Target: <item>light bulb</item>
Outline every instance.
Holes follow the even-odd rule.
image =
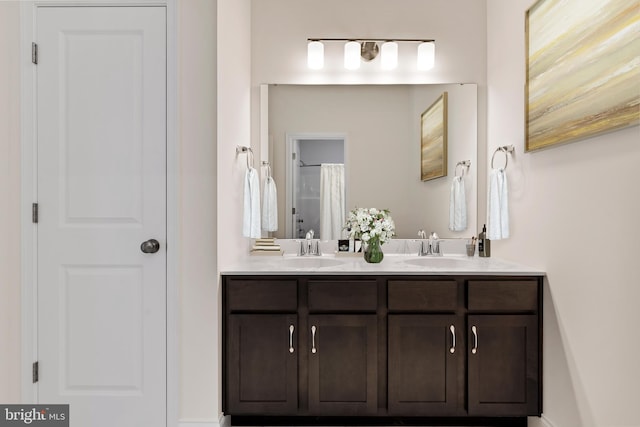
[[[435,42],[424,42],[418,45],[417,64],[417,68],[424,71],[432,69],[434,67],[435,57]]]
[[[381,49],[381,64],[382,68],[386,70],[390,70],[396,68],[398,63],[398,43],[390,41],[382,44]]]
[[[324,65],[324,46],[322,42],[318,41],[312,41],[308,43],[308,53],[307,62],[308,68],[313,69],[322,69]]]
[[[346,69],[353,70],[360,68],[360,54],[361,48],[360,43],[354,41],[350,41],[345,44],[344,51],[344,65]]]

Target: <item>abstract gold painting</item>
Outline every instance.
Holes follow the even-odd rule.
[[[445,176],[447,176],[447,92],[443,92],[434,103],[423,112],[421,116],[421,180],[425,181]]]
[[[588,137],[640,123],[640,0],[538,0],[526,13],[526,129],[526,152]]]

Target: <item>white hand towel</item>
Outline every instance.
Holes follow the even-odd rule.
[[[466,195],[464,180],[462,176],[454,176],[450,192],[450,214],[449,229],[452,231],[464,231],[467,227],[467,218]]]
[[[262,222],[262,229],[269,232],[278,231],[278,221],[277,198],[277,191],[274,179],[270,176],[268,176],[265,181],[263,193]]]
[[[261,237],[260,222],[260,186],[257,171],[253,168],[248,168],[245,175],[244,190],[244,204],[243,227],[243,236],[253,238],[257,238]]]
[[[490,176],[489,197],[489,211],[487,237],[492,240],[505,239],[509,237],[509,224],[508,201],[508,191],[507,178],[504,169],[493,169]]]

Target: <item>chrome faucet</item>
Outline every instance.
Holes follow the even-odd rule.
[[[426,234],[423,230],[419,230],[418,235],[420,239],[420,243],[419,247],[418,256],[442,256],[442,253],[440,249],[440,241],[436,232],[432,232],[427,239]]]
[[[319,243],[317,239],[314,239],[315,232],[311,229],[306,233],[305,240],[300,242],[300,246],[298,256],[311,255],[317,255],[315,256],[321,255],[319,247]]]
[[[439,256],[443,255],[440,249],[440,241],[438,235],[434,232],[432,232],[429,237],[428,244],[429,242],[429,249],[427,253],[427,255]]]
[[[418,256],[426,256],[428,252],[425,252],[425,246],[426,232],[422,229],[421,228],[418,232],[419,242]]]

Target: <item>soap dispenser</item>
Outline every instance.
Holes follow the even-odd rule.
[[[483,227],[482,232],[479,234],[478,239],[478,248],[479,256],[482,257],[490,257],[490,241],[491,240],[486,237],[486,223]]]

